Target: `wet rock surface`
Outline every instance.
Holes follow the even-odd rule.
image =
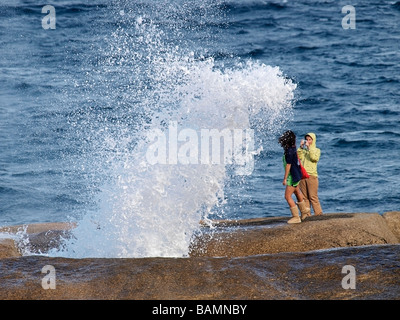
[[[116,259],[96,258],[78,259],[56,258],[44,256],[20,256],[12,240],[0,239],[0,299],[34,300],[47,299],[182,299],[186,300],[235,299],[312,299],[400,299],[400,246],[397,232],[399,211],[386,215],[362,213],[356,214],[327,214],[321,217],[312,217],[299,225],[286,225],[287,218],[265,218],[237,221],[218,221],[213,231],[209,230],[193,242],[190,258],[130,258]],[[37,250],[43,251],[57,243],[57,238],[71,227],[65,224],[50,225],[43,224],[32,227],[29,234]],[[44,289],[42,285],[47,274],[41,270],[46,266],[53,266],[56,289]],[[348,275],[346,265],[354,268],[354,289],[345,287]]]
[[[194,240],[191,250],[191,256],[226,256],[231,257],[252,255],[264,253],[297,252],[334,248],[379,244],[392,244],[400,243],[394,232],[400,223],[399,219],[393,217],[399,217],[400,213],[395,212],[390,217],[390,224],[386,223],[386,218],[376,213],[332,214],[327,214],[320,216],[313,216],[298,224],[286,224],[287,218],[272,218],[245,220],[236,222],[230,221],[220,221],[216,232],[210,232]]]

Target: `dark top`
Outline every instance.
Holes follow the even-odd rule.
[[[287,164],[291,164],[290,173],[292,177],[292,182],[297,182],[301,180],[302,176],[300,167],[298,159],[297,152],[295,147],[291,147],[286,150],[285,155],[285,159]]]

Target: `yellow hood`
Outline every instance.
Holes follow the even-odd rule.
[[[312,145],[311,143],[310,147],[316,147],[316,137],[315,133],[309,132],[311,133],[308,133],[304,136],[307,137],[305,136],[310,136],[313,140]]]

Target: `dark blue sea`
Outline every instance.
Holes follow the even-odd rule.
[[[282,150],[276,139],[290,128],[298,137],[297,146],[306,132],[315,132],[321,156],[318,166],[320,202],[324,213],[379,212],[400,210],[400,124],[400,1],[266,0],[173,0],[169,1],[61,0],[42,3],[32,0],[0,0],[0,226],[46,222],[77,221],[82,227],[76,236],[80,247],[90,239],[100,247],[106,242],[109,248],[98,256],[129,256],[164,255],[179,255],[185,248],[200,219],[238,219],[291,215],[284,197]],[[178,147],[202,129],[252,129],[254,133],[253,169],[245,174],[237,174],[226,165],[197,163],[170,162],[153,164],[146,155],[154,140],[154,133],[169,132],[174,125],[178,132],[184,131]],[[349,4],[354,10],[341,10]],[[168,152],[174,147],[167,140]],[[43,10],[49,4],[53,10]]]

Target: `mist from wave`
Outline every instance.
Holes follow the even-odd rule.
[[[85,141],[87,146],[79,156],[73,158],[73,166],[85,168],[87,176],[99,185],[93,195],[97,206],[84,212],[74,221],[77,225],[59,249],[50,251],[49,255],[79,258],[90,257],[140,257],[159,256],[182,257],[187,255],[191,239],[200,229],[200,221],[223,216],[223,206],[227,200],[224,195],[224,186],[238,174],[226,161],[201,162],[200,148],[202,130],[231,133],[249,130],[253,131],[251,150],[247,150],[249,159],[263,148],[263,142],[274,136],[291,115],[296,85],[282,73],[278,67],[271,67],[256,61],[238,59],[227,67],[201,52],[193,51],[193,45],[176,39],[176,35],[185,32],[177,17],[193,20],[199,6],[187,1],[184,6],[178,8],[163,2],[163,12],[170,12],[171,24],[164,16],[161,22],[156,17],[157,10],[148,3],[140,10],[130,8],[128,3],[118,3],[111,12],[120,21],[105,41],[106,46],[93,53],[92,70],[87,71],[85,83],[76,83],[76,87],[82,87],[91,108],[83,115],[79,112],[71,114],[69,120],[78,141]],[[176,142],[175,148],[186,161],[156,163],[149,161],[149,150],[164,136],[170,142],[172,129],[184,133]],[[210,13],[215,20],[215,6],[201,5],[202,20]],[[154,157],[159,157],[161,152],[171,153],[172,144],[166,144],[165,150],[157,149]],[[241,153],[233,146],[230,152]],[[192,31],[198,31],[199,25],[194,25]],[[224,139],[225,147],[231,145]],[[244,144],[235,144],[242,149]],[[206,151],[214,151],[211,146]],[[198,159],[193,158],[193,151]]]

